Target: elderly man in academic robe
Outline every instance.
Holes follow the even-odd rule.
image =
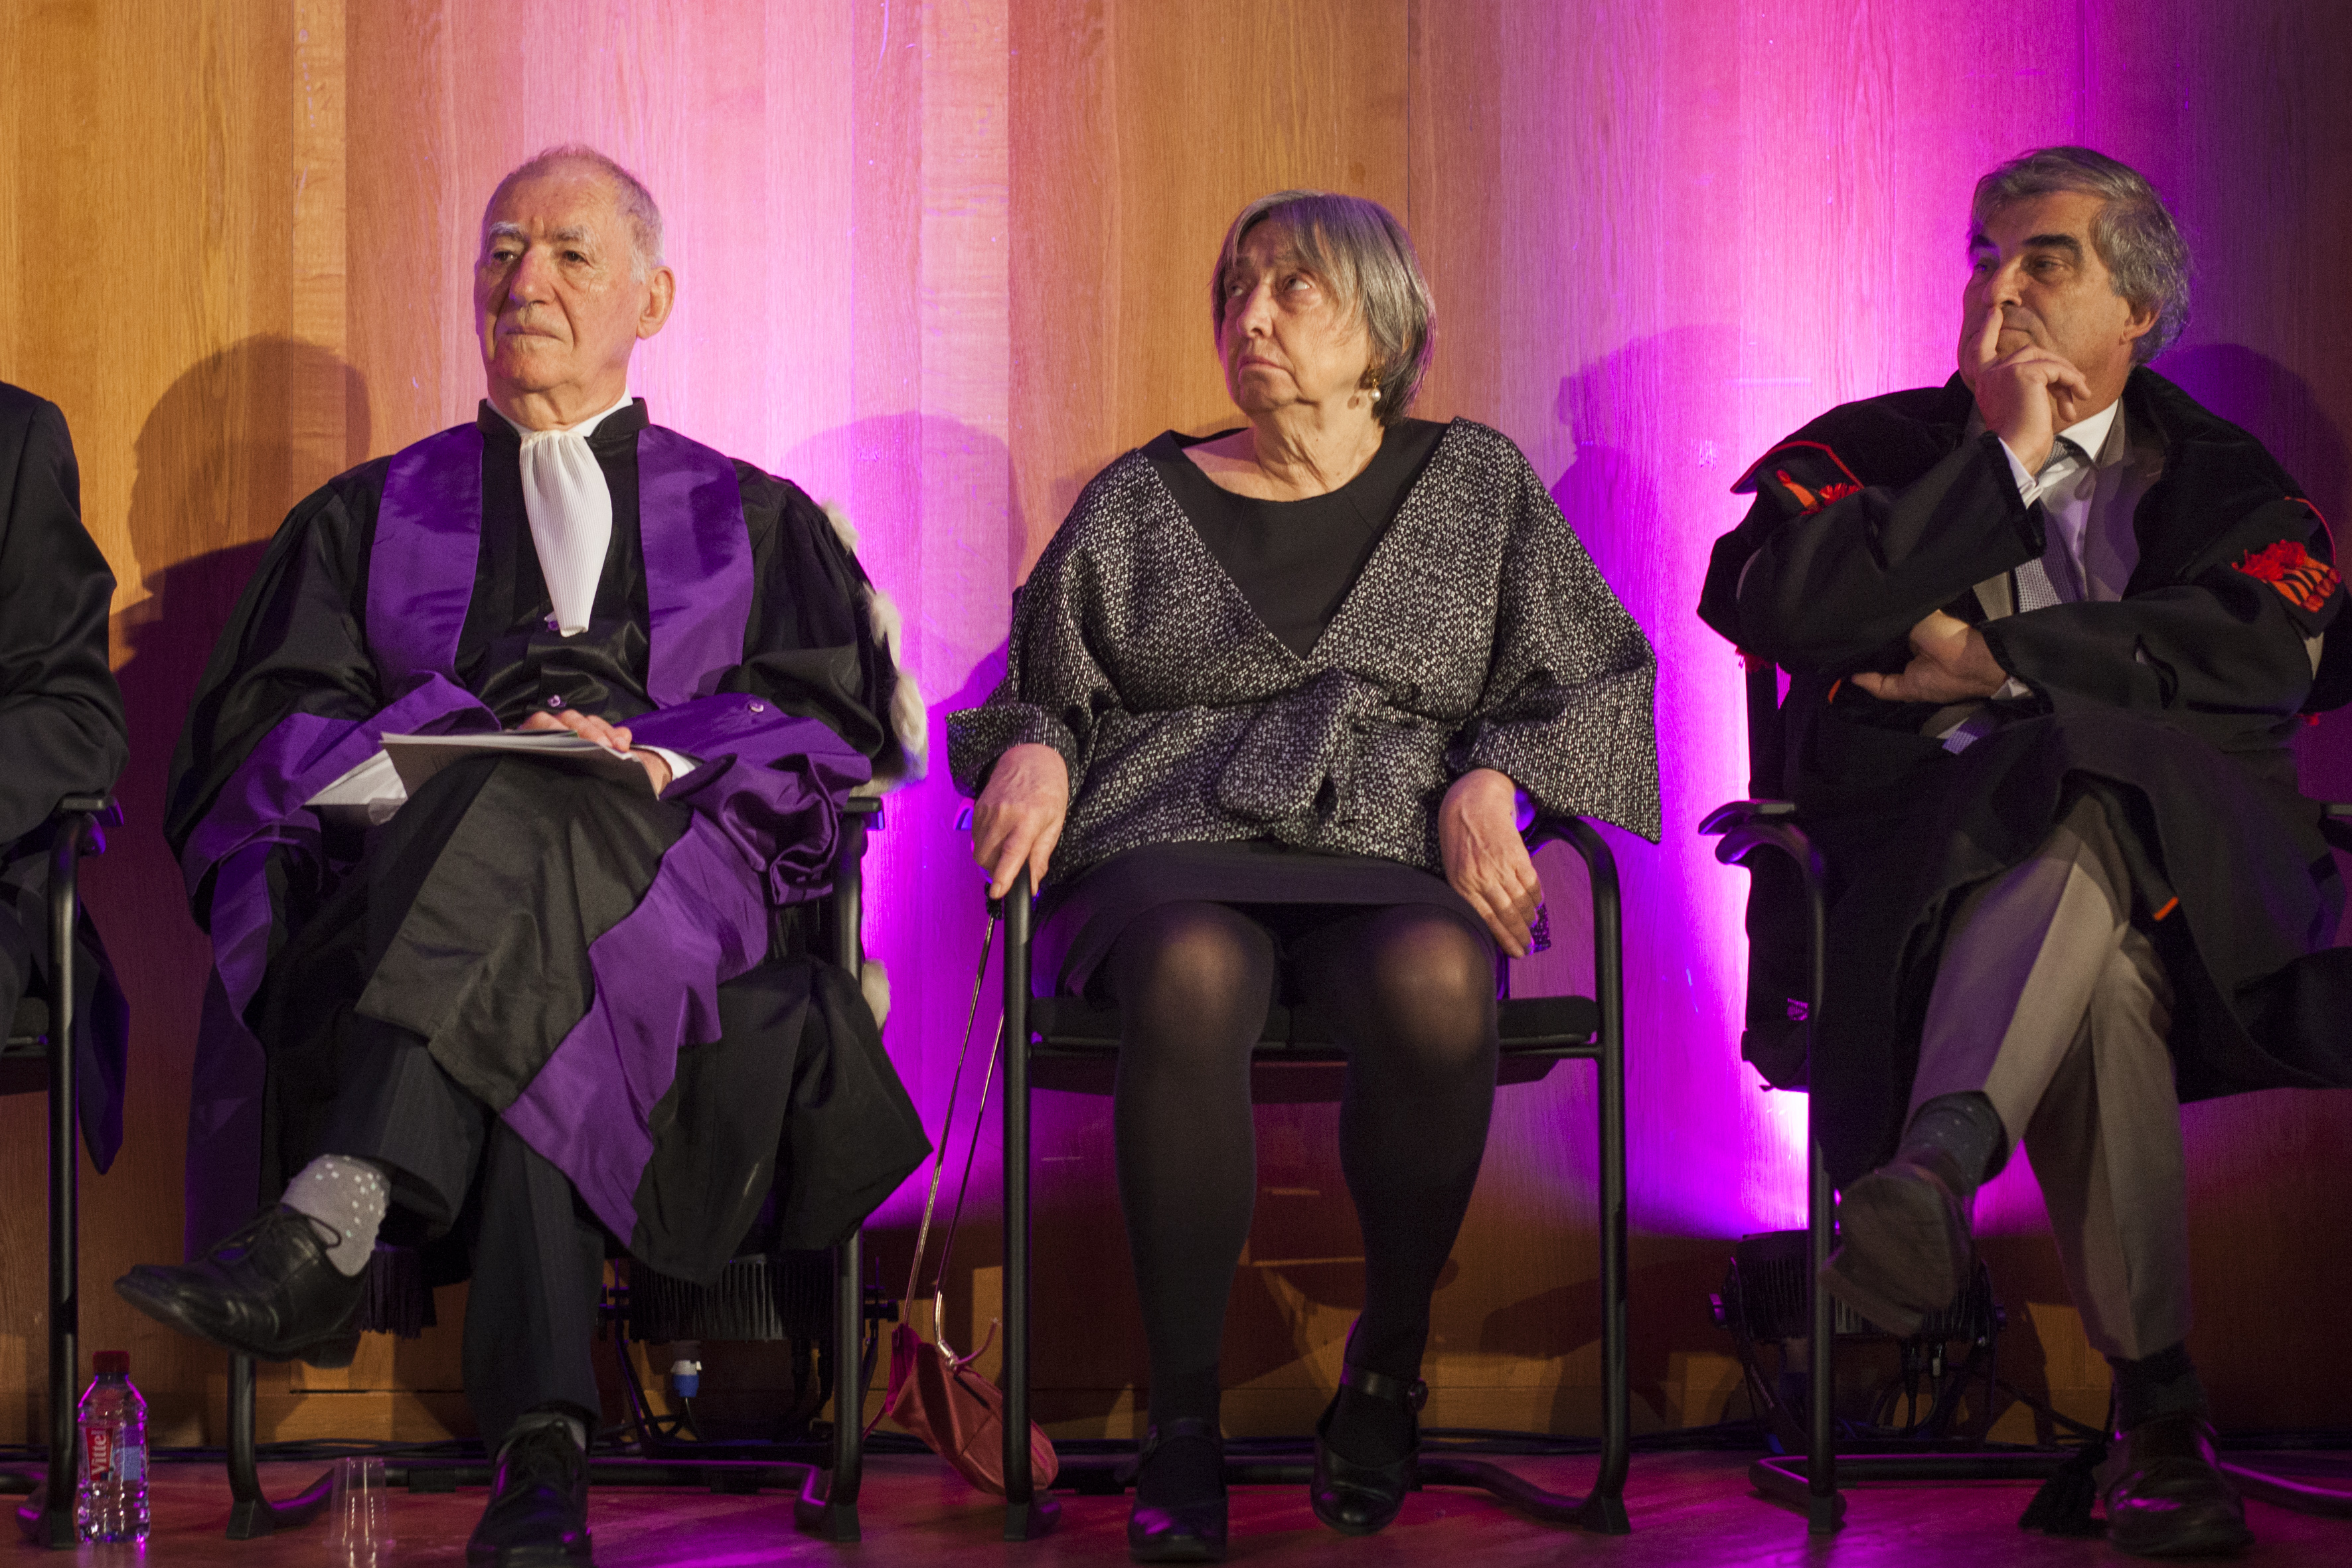
[[[895,623],[828,518],[797,488],[654,424],[625,388],[633,345],[661,329],[675,299],[653,199],[629,173],[588,148],[543,153],[503,180],[484,215],[474,300],[489,393],[476,419],[331,480],[281,527],[204,676],[173,768],[169,830],[217,963],[191,1128],[194,1207],[265,1200],[259,1215],[185,1266],[140,1268],[117,1287],[149,1314],[234,1350],[333,1366],[352,1357],[365,1271],[381,1228],[470,1272],[464,1366],[468,1401],[499,1468],[468,1561],[523,1563],[588,1555],[584,1453],[599,1405],[589,1352],[608,1237],[659,1270],[707,1280],[756,1228],[767,1246],[821,1247],[848,1233],[926,1149],[855,979],[810,956],[814,900],[828,889],[845,797],[909,766],[920,710],[889,652]],[[408,792],[381,750],[385,736],[493,737],[519,732],[599,742],[605,771],[574,770],[582,755],[463,754]]]
[[[2046,148],[2001,165],[1976,188],[1956,378],[1834,409],[1769,451],[1738,487],[1758,497],[1744,523],[1717,544],[1701,610],[1710,626],[1787,669],[1785,787],[1825,856],[1832,883],[1828,988],[1814,1032],[1811,1079],[1839,1202],[1841,1246],[1821,1282],[1871,1321],[1905,1334],[1952,1301],[1974,1268],[1969,1205],[2021,1141],[2029,1149],[2084,1330],[2115,1371],[2115,1441],[2098,1478],[2114,1544],[2151,1556],[2234,1551],[2248,1541],[2241,1505],[2214,1466],[2204,1394],[2189,1356],[2188,1238],[2179,1101],[2268,1087],[2352,1084],[2352,952],[2330,948],[2342,902],[2317,805],[2298,795],[2291,736],[2352,692],[2334,545],[2319,515],[2260,444],[2144,366],[2185,320],[2188,253],[2155,191],[2126,166],[2084,148]],[[1802,1063],[1773,1049],[1802,919],[1759,876],[1748,1054],[1785,1084]]]
[[[27,991],[54,999],[48,902],[52,815],[68,796],[107,795],[124,767],[128,747],[122,699],[109,661],[109,617],[115,578],[80,521],[78,467],[64,417],[54,404],[16,386],[0,384],[0,1032],[7,1032]],[[106,1171],[121,1144],[128,1011],[86,908],[78,921],[74,1041],[79,1070],[77,1111],[85,1143],[98,1170]],[[41,1083],[38,1064],[22,1079],[0,1072],[0,1090]]]

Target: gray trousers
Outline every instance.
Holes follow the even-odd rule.
[[[2190,1327],[2184,1154],[2172,1058],[2166,1045],[2173,993],[2147,934],[2133,926],[2131,878],[2104,807],[2086,797],[2061,819],[2033,857],[1971,893],[1947,942],[1929,1004],[1911,1108],[1947,1093],[1980,1091],[1993,1102],[2012,1143],[2023,1143],[2042,1192],[2069,1286],[2091,1345],[2105,1356],[2138,1361],[2184,1342]]]
[[[573,1406],[593,1433],[601,1403],[591,1356],[604,1263],[604,1232],[577,1205],[572,1183],[439,1067],[420,1037],[394,1026],[354,1016],[339,1094],[321,1151],[376,1162],[391,1170],[394,1206],[415,1215],[432,1235],[460,1226],[467,1235],[472,1267],[464,1332],[463,1373],[467,1400],[485,1444],[494,1452],[522,1414],[546,1403]]]

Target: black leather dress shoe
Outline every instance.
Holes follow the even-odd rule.
[[[2216,1467],[2211,1429],[2201,1415],[2186,1413],[2154,1417],[2119,1436],[2099,1474],[2111,1544],[2118,1551],[2148,1557],[2231,1555],[2252,1543],[2242,1500]]]
[[[1840,1194],[1837,1212],[1841,1245],[1821,1274],[1820,1284],[1872,1323],[1904,1337],[1917,1332],[1926,1315],[1948,1308],[1973,1271],[1975,1256],[1967,1215],[1958,1197],[1958,1172],[1947,1156],[1937,1153],[1918,1159],[1901,1155],[1855,1182]]]
[[[1156,1453],[1170,1444],[1180,1441],[1205,1442],[1213,1446],[1222,1472],[1223,1437],[1213,1424],[1202,1418],[1184,1417],[1150,1429],[1137,1456],[1138,1500],[1130,1512],[1126,1532],[1131,1559],[1141,1563],[1221,1562],[1226,1555],[1228,1533],[1228,1500],[1221,1486],[1215,1497],[1180,1504],[1148,1504],[1141,1500],[1141,1475]]]
[[[283,1205],[277,1205],[218,1244],[201,1259],[181,1266],[139,1266],[115,1282],[118,1293],[143,1312],[181,1331],[232,1351],[273,1362],[300,1357],[320,1366],[348,1366],[357,1344],[356,1317],[364,1291],[364,1276],[346,1277],[330,1260],[316,1221]]]
[[[493,1480],[493,1494],[466,1548],[469,1568],[571,1568],[592,1560],[592,1541],[586,1519],[588,1458],[573,1439],[567,1424],[558,1418],[521,1429],[500,1451]]]
[[[1405,1452],[1396,1459],[1378,1466],[1358,1463],[1335,1451],[1327,1436],[1339,1403],[1337,1394],[1317,1424],[1310,1503],[1321,1522],[1346,1535],[1367,1535],[1386,1528],[1400,1511],[1406,1492],[1417,1484],[1418,1413],[1426,1398],[1426,1384],[1417,1379],[1411,1383],[1346,1364],[1339,1382],[1360,1394],[1402,1405],[1412,1434]]]

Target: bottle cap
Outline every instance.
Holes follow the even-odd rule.
[[[98,1375],[127,1375],[130,1370],[130,1358],[126,1351],[101,1351],[95,1353],[93,1360],[94,1371]]]

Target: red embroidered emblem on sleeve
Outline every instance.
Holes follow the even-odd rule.
[[[2250,552],[2234,569],[2274,587],[2289,603],[2308,613],[2316,613],[2342,584],[2342,578],[2332,566],[2309,555],[2302,543],[2284,540],[2257,552]]]
[[[1779,483],[1796,498],[1803,510],[1809,514],[1858,491],[1861,486],[1847,482],[1833,482],[1815,491],[1797,482],[1786,469],[1776,469],[1774,477]]]

